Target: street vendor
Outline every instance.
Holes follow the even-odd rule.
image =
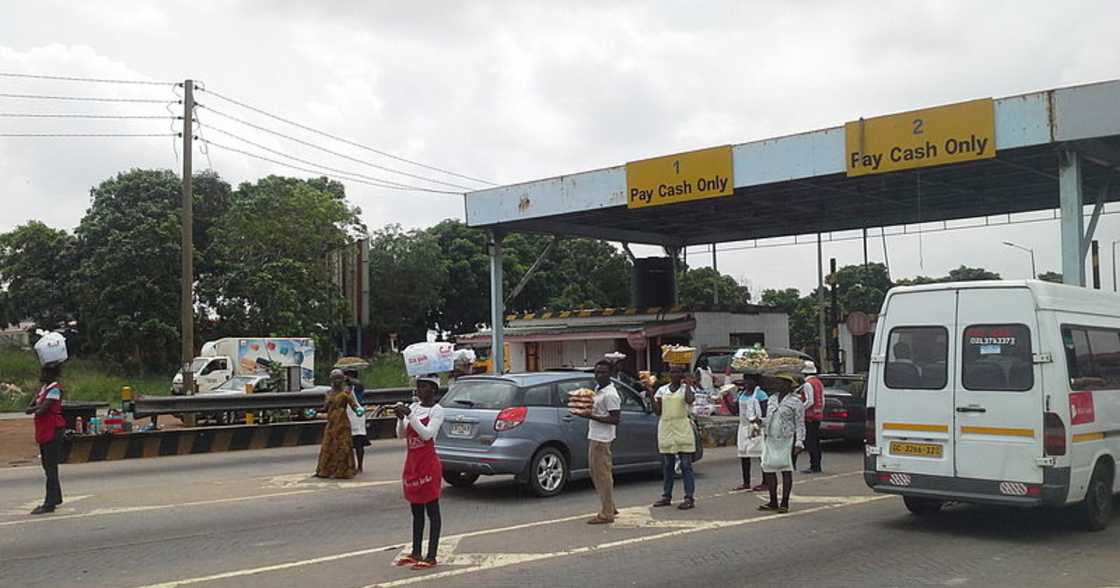
[[[398,438],[406,439],[407,451],[402,477],[404,499],[410,503],[413,527],[411,553],[395,562],[399,566],[410,566],[414,570],[428,569],[437,565],[437,555],[442,526],[440,503],[443,469],[435,448],[435,438],[444,421],[444,410],[436,401],[441,381],[436,374],[417,378],[416,391],[417,401],[408,406],[399,403],[394,408],[397,419],[396,433]],[[427,554],[422,556],[422,544],[426,517],[431,524]]]
[[[734,490],[741,491],[759,491],[768,488],[764,483],[751,487],[751,459],[762,459],[764,439],[762,433],[762,424],[765,413],[759,398],[759,392],[765,395],[755,382],[754,376],[747,375],[743,378],[742,388],[736,388],[738,395],[737,402],[739,418],[739,423],[737,439],[737,454],[740,459],[742,475],[742,484]]]
[[[654,412],[659,416],[658,429],[658,447],[663,461],[663,495],[653,506],[663,507],[672,505],[672,496],[675,479],[675,467],[679,459],[684,483],[684,499],[677,508],[687,510],[695,507],[695,481],[692,463],[692,458],[697,448],[689,413],[690,408],[695,400],[695,389],[684,381],[687,366],[673,363],[670,367],[670,383],[660,388],[653,397]]]
[[[37,515],[52,513],[63,501],[59,475],[59,463],[61,459],[61,449],[65,426],[65,421],[62,415],[62,404],[63,390],[59,382],[61,375],[61,363],[48,363],[41,366],[40,381],[42,386],[35,399],[34,403],[26,409],[25,413],[34,415],[35,440],[40,449],[41,462],[46,478],[46,490],[44,503],[32,510],[30,514]]]
[[[793,455],[804,448],[805,430],[804,412],[801,400],[795,392],[800,383],[795,375],[784,373],[778,373],[763,380],[771,395],[766,413],[763,418],[764,441],[761,463],[763,478],[769,491],[770,498],[769,503],[760,506],[758,510],[785,513],[789,511],[789,500],[792,488]],[[782,475],[783,492],[781,502],[777,498],[777,473]]]

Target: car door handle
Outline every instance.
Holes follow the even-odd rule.
[[[986,409],[982,407],[974,406],[970,406],[966,407],[957,407],[955,411],[962,413],[985,413]]]

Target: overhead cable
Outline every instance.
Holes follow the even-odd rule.
[[[462,195],[461,192],[444,191],[393,183],[387,183],[383,181],[365,179],[369,176],[351,176],[342,172],[324,173],[324,168],[315,169],[301,166],[270,158],[241,149],[225,145],[199,137],[199,140],[209,146],[240,154],[263,161],[309,173],[360,183],[382,188],[410,191],[417,191],[441,194]]]
[[[132,80],[101,78],[49,75],[31,74],[7,72],[0,72],[0,77],[64,81],[95,83],[140,85],[150,85],[163,86],[179,84],[181,82]]]
[[[199,89],[222,100],[273,119],[322,136],[392,159],[449,175],[493,186],[497,185],[496,183],[486,180],[462,174],[399,156],[305,125],[271,113],[211,90],[201,88]]]
[[[125,120],[146,120],[153,119],[158,120],[177,119],[181,119],[181,116],[154,115],[111,115],[89,114],[50,114],[28,113],[0,113],[0,117],[7,118],[27,118],[68,119],[102,119]]]
[[[27,99],[50,100],[73,101],[103,102],[118,103],[154,103],[163,104],[170,101],[163,99],[135,98],[113,98],[81,96],[65,96],[11,93],[0,93],[0,97],[5,98]]]
[[[41,137],[45,138],[64,137],[170,137],[181,136],[177,133],[0,133],[0,137],[23,138],[34,138]]]
[[[200,103],[199,108],[205,108],[210,112],[248,127],[280,137],[320,151],[370,167],[424,181],[469,191],[475,190],[471,187],[439,180],[379,165],[356,158],[274,130],[250,122],[235,116],[214,109]]]

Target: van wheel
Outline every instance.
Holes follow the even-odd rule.
[[[1094,532],[1101,531],[1108,527],[1112,516],[1113,505],[1112,494],[1112,474],[1105,465],[1096,465],[1088,485],[1086,497],[1080,508],[1087,530]]]
[[[476,473],[444,471],[443,475],[443,479],[450,485],[454,487],[461,488],[470,487],[479,479],[480,475]]]
[[[906,508],[913,514],[917,516],[929,516],[940,512],[944,502],[939,500],[907,496],[903,497]]]
[[[537,497],[551,497],[561,494],[570,476],[569,467],[563,453],[554,447],[543,447],[532,457],[527,475],[529,487]]]

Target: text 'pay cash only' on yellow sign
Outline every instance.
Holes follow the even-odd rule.
[[[733,195],[734,190],[731,145],[626,163],[628,207],[632,209]]]
[[[845,124],[845,160],[847,177],[851,177],[990,158],[996,156],[994,109],[994,101],[990,98],[850,122]]]

